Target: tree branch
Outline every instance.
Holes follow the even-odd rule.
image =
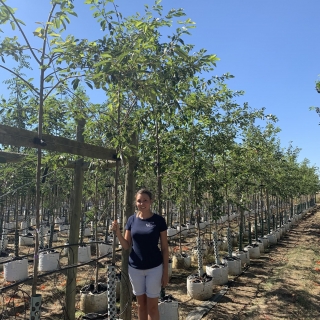
[[[45,101],[54,89],[56,89],[58,86],[59,85],[64,81],[72,78],[80,78],[84,76],[85,75],[81,75],[77,76],[74,76],[66,77],[61,80],[60,80],[47,92],[48,93],[44,95],[44,97],[43,101]]]
[[[0,0],[1,4],[5,7],[16,24],[19,29],[31,52],[31,53],[37,62],[39,64],[40,64],[40,60],[38,58],[35,54],[32,47],[31,46],[26,36],[21,27],[19,22],[16,19],[14,15],[15,14],[12,14],[8,7],[3,1],[4,0]]]
[[[17,73],[10,69],[5,67],[6,66],[0,65],[0,67],[6,70],[14,75],[20,79],[33,91],[38,95],[39,95],[39,93],[36,89],[36,88],[32,87],[34,86],[32,85]]]

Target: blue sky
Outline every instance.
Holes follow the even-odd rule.
[[[252,0],[162,0],[165,11],[174,8],[184,8],[188,18],[196,22],[196,28],[192,30],[192,35],[185,38],[185,42],[194,44],[196,49],[205,48],[211,54],[216,54],[220,59],[212,75],[220,75],[228,71],[236,77],[227,83],[232,90],[245,90],[245,96],[236,100],[240,103],[247,102],[253,108],[266,108],[266,112],[277,116],[279,120],[277,124],[282,130],[278,135],[283,146],[287,147],[290,142],[301,149],[299,160],[308,158],[311,164],[320,167],[320,149],[317,145],[320,119],[314,111],[309,111],[310,106],[320,106],[320,96],[315,89],[315,83],[320,73],[320,0],[270,0],[266,1]],[[7,5],[18,8],[18,17],[27,23],[26,31],[32,38],[32,31],[38,27],[35,21],[45,21],[48,15],[49,0],[7,0]],[[67,32],[82,38],[96,39],[102,35],[99,27],[91,17],[91,13],[87,6],[82,5],[83,0],[75,0],[78,17],[72,20]],[[155,1],[145,0],[116,0],[120,12],[125,16],[144,11],[144,4],[152,5]],[[1,82],[9,76],[1,68],[0,73],[0,94],[5,95],[6,86]],[[91,98],[96,102],[103,102],[94,100],[99,96],[94,93]]]

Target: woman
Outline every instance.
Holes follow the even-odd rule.
[[[111,228],[115,231],[121,245],[125,250],[132,249],[129,258],[129,277],[133,288],[133,292],[136,296],[138,304],[138,314],[139,320],[159,320],[158,301],[161,287],[165,287],[168,283],[169,278],[168,273],[168,257],[167,226],[164,218],[151,212],[151,205],[153,201],[151,192],[146,189],[141,189],[135,194],[136,206],[138,210],[137,214],[130,216],[125,227],[125,237],[121,234],[118,223],[115,220]],[[158,246],[159,238],[161,245],[161,252]]]

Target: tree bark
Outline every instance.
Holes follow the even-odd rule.
[[[81,216],[82,208],[82,204],[83,174],[83,157],[76,162],[76,165],[74,171],[74,199],[72,209],[72,213],[70,216],[69,244],[76,244],[68,249],[68,265],[73,265],[78,263],[78,252],[79,232],[79,228]],[[70,268],[67,273],[66,296],[65,302],[66,306],[67,318],[70,320],[75,320],[75,306],[76,286],[77,268]],[[85,122],[84,120],[78,122],[77,133],[77,141],[83,142],[84,140],[83,134]]]
[[[120,305],[121,319],[126,320],[131,320],[131,307],[132,297],[131,284],[129,280],[128,273],[128,265],[130,249],[126,250],[122,249],[121,273],[120,296]],[[134,206],[135,188],[135,179],[134,172],[137,161],[137,156],[134,154],[128,158],[128,161],[126,165],[125,188],[124,193],[124,201],[123,224],[123,231],[129,217],[133,214],[135,210]],[[132,145],[137,146],[138,142],[137,136],[135,133],[132,138]]]

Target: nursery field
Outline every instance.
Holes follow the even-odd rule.
[[[229,284],[222,286],[214,286],[212,299],[208,301],[199,301],[190,298],[187,292],[187,277],[191,274],[197,274],[197,263],[194,259],[189,269],[173,269],[171,278],[165,293],[179,302],[179,319],[195,320],[200,319],[210,320],[215,319],[320,319],[320,208],[308,213],[289,230],[277,244],[265,250],[259,259],[251,259],[250,265],[244,267],[243,271],[240,275],[235,277],[229,276]],[[41,319],[66,319],[64,311],[66,279],[65,271],[59,271],[38,279],[38,292],[42,294],[42,306]],[[0,294],[0,319],[29,319],[29,297],[31,290],[31,283],[27,282]],[[78,268],[77,287],[78,294],[83,286],[88,285],[94,281],[96,264],[93,262]],[[183,240],[182,249],[190,255],[195,246],[197,234],[191,232]],[[99,259],[99,282],[106,282],[107,266],[110,262],[110,258]],[[76,318],[81,319],[84,314],[80,309],[80,294],[76,295]],[[171,257],[179,248],[177,239],[169,239]],[[59,263],[61,268],[67,266],[67,258],[63,253],[63,248],[59,248],[60,256]],[[214,254],[204,255],[203,266],[214,263]],[[132,319],[137,319],[137,306],[133,298],[132,309]],[[116,252],[117,272],[120,272],[121,251]],[[67,235],[60,235],[59,240],[54,246],[63,245],[67,239]],[[9,235],[9,241],[8,252],[13,252],[13,235]],[[4,287],[13,284],[3,281],[3,271],[0,275],[0,286]],[[33,247],[23,247],[21,254],[33,253]],[[32,275],[32,256],[29,256],[29,274]],[[207,228],[205,236],[209,242],[211,230]],[[227,255],[227,252],[220,251],[220,257]],[[233,228],[237,227],[236,218],[233,222]]]
[[[179,313],[180,319],[203,319],[207,320],[220,319],[307,319],[320,319],[320,213],[319,208],[316,212],[307,214],[276,245],[270,248],[257,259],[252,259],[250,264],[239,277],[231,277],[227,286],[214,286],[214,301],[207,303],[191,299],[187,294],[186,285],[186,277],[193,272],[197,272],[196,266],[191,270],[173,270],[173,276],[166,291],[179,301]],[[209,312],[201,318],[201,308],[198,317],[188,318],[189,312],[207,305]]]

